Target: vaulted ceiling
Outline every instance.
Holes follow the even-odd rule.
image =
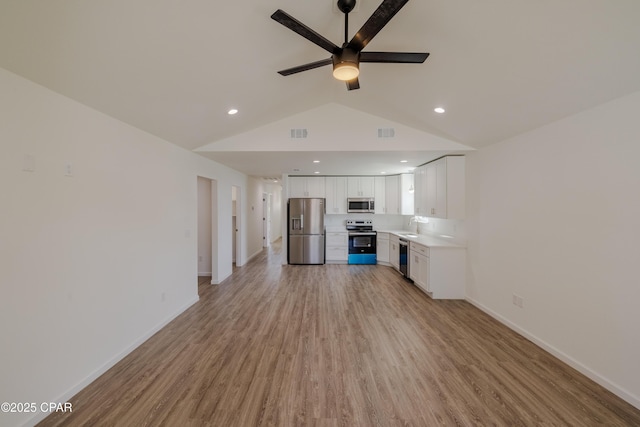
[[[59,93],[162,138],[247,173],[260,176],[312,172],[311,159],[321,160],[324,174],[348,172],[372,174],[401,172],[400,167],[414,166],[445,153],[477,149],[640,89],[640,2],[636,0],[410,0],[365,49],[373,51],[425,51],[431,54],[424,64],[361,64],[360,90],[347,91],[344,84],[332,78],[330,65],[283,78],[276,71],[329,57],[327,52],[269,18],[276,9],[282,9],[337,44],[343,42],[343,17],[331,0],[248,0],[244,1],[164,0],[3,0],[0,4],[0,66]],[[349,19],[352,36],[376,9],[382,0],[361,0]],[[307,141],[291,140],[290,128],[307,128],[309,137]],[[394,128],[394,138],[377,138],[378,128]],[[442,105],[447,113],[437,115],[432,109]],[[226,112],[235,107],[240,113],[230,117]]]

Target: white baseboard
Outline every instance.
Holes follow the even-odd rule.
[[[261,249],[257,251],[248,257],[246,261],[243,265],[247,263],[260,254],[264,248],[261,248]]]
[[[600,385],[635,407],[640,409],[640,398],[629,392],[586,366],[543,340],[523,329],[514,323],[480,303],[467,297],[466,300],[473,305],[495,319],[524,337],[573,368]]]
[[[75,395],[111,368],[148,339],[185,311],[200,299],[197,295],[190,300],[140,337],[127,347],[101,366],[59,397],[49,400],[51,402],[67,402]],[[39,412],[26,421],[22,426],[32,426],[40,422],[51,413]]]
[[[211,283],[213,285],[217,285],[221,283],[228,278],[231,277],[232,273],[230,273],[223,278],[217,279],[212,278]]]
[[[212,272],[210,271],[208,272],[197,272],[198,276],[212,276]]]

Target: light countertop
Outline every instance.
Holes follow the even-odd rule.
[[[377,232],[381,232],[393,234],[403,238],[411,242],[414,242],[428,247],[451,248],[465,248],[465,246],[447,239],[447,238],[430,235],[416,234],[406,230],[390,230],[378,229]]]

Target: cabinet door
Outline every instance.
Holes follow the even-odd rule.
[[[437,198],[437,188],[438,190],[437,181],[437,167],[435,163],[426,164],[426,216],[432,217],[436,216]]]
[[[360,189],[361,197],[375,197],[375,177],[360,177]]]
[[[361,197],[359,183],[359,177],[348,177],[347,180],[348,197]]]
[[[435,169],[436,167],[436,193],[435,216],[439,218],[447,218],[447,166],[446,157],[436,162]]]
[[[347,214],[347,184],[346,177],[326,177],[325,182],[326,204],[326,214]]]
[[[325,187],[325,177],[307,177],[307,197],[316,198],[326,198]]]
[[[374,181],[375,191],[375,197],[374,195],[375,203],[375,214],[383,214],[387,213],[386,208],[386,182],[385,177],[381,176],[382,177],[375,177]]]
[[[390,259],[390,245],[387,233],[378,233],[377,242],[377,262],[383,262],[388,263]],[[386,238],[380,235],[383,234],[387,236]]]
[[[351,177],[348,177],[348,197],[375,197],[374,185],[375,187],[374,177],[360,177],[355,176]]]
[[[386,208],[388,214],[400,214],[399,195],[399,176],[397,175],[385,177],[385,184]]]
[[[427,292],[431,291],[429,284],[429,258],[422,255],[418,255],[420,262],[420,266],[418,274],[420,283]]]
[[[399,241],[397,237],[393,238],[394,237],[390,237],[389,244],[389,261],[393,267],[399,270]]]
[[[414,195],[415,191],[414,184],[414,174],[401,174],[400,177],[400,213],[403,215],[414,215]]]
[[[419,264],[418,253],[410,249],[409,254],[410,255],[409,262],[409,278],[414,281],[415,284],[419,285],[419,275],[418,277]]]
[[[410,266],[410,276],[414,283],[424,290],[430,293],[428,277],[429,262],[429,258],[415,251],[411,251]]]
[[[415,190],[414,195],[414,204],[415,214],[419,216],[428,216],[427,205],[427,199],[426,166],[424,165],[415,169],[414,174],[414,186]]]
[[[302,198],[307,197],[306,182],[306,177],[289,177],[288,183],[289,191],[289,198]]]

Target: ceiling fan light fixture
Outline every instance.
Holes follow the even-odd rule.
[[[357,63],[346,61],[334,63],[333,71],[333,75],[337,80],[344,81],[349,81],[354,79],[359,76],[359,68]]]
[[[344,48],[341,52],[332,56],[333,66],[333,75],[337,80],[344,81],[350,81],[356,79],[359,74],[359,52],[353,50],[348,48]]]

